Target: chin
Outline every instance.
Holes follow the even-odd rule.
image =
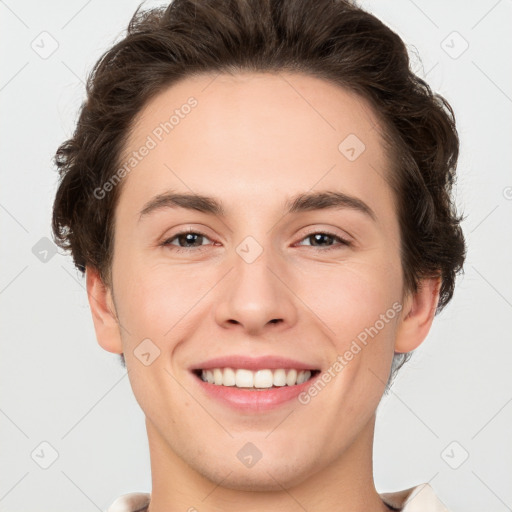
[[[293,475],[292,481],[287,479],[287,474],[284,475],[277,467],[276,470],[267,472],[263,471],[257,474],[252,474],[247,471],[235,472],[235,471],[223,480],[215,482],[222,485],[222,487],[238,491],[257,492],[264,492],[281,491],[284,489],[288,489],[300,484],[301,480],[297,475]]]
[[[297,466],[292,467],[286,463],[272,462],[265,464],[262,459],[255,464],[252,468],[246,468],[235,458],[235,465],[222,464],[222,467],[217,466],[213,468],[203,466],[193,468],[216,485],[220,485],[224,488],[238,491],[259,492],[281,491],[284,489],[289,489],[298,485],[307,478],[308,474],[304,471],[299,471]]]

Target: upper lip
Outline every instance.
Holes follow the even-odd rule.
[[[309,370],[315,370],[320,369],[313,363],[306,363],[292,359],[279,356],[271,356],[251,357],[243,355],[230,355],[216,358],[193,365],[190,370],[194,371],[228,367],[238,369],[246,369],[254,371],[264,369],[286,369]]]

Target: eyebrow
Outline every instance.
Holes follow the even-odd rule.
[[[286,201],[285,206],[286,214],[316,210],[333,209],[349,209],[358,211],[369,217],[375,222],[377,217],[374,212],[365,202],[358,198],[341,192],[329,191],[301,193]],[[213,197],[197,194],[189,194],[168,192],[154,197],[145,204],[140,213],[139,221],[144,217],[159,210],[170,208],[181,208],[199,211],[204,213],[221,217],[226,217],[226,211],[221,201]]]

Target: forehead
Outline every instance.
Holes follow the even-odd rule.
[[[231,129],[233,137],[237,136],[238,142],[242,138],[266,137],[270,142],[272,136],[278,134],[278,143],[295,143],[302,137],[317,143],[317,131],[324,136],[329,134],[335,138],[352,133],[362,139],[379,136],[379,120],[374,110],[366,100],[356,93],[325,80],[303,74],[282,72],[276,73],[254,73],[244,72],[235,75],[223,74],[202,74],[185,77],[153,97],[136,116],[127,139],[126,148],[143,141],[148,132],[154,132],[155,139],[164,138],[172,132],[174,138],[179,137],[187,124],[195,130],[201,128],[203,132],[209,131],[209,139],[202,142],[229,142],[221,140],[225,130]],[[282,127],[294,128],[283,134]],[[167,122],[171,125],[159,126]],[[330,146],[332,141],[326,140]]]
[[[315,187],[323,189],[347,189],[358,195],[364,195],[370,200],[384,184],[383,177],[389,165],[382,138],[378,118],[368,102],[356,94],[324,80],[306,75],[280,72],[276,73],[207,74],[188,77],[169,87],[150,100],[135,118],[120,160],[123,165],[145,146],[151,148],[129,170],[125,187],[145,197],[162,193],[166,187],[211,195],[212,190],[226,193],[228,201],[247,196],[252,190],[256,197],[265,191],[288,196],[293,192],[310,190]]]

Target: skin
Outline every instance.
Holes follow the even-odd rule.
[[[235,75],[201,75],[178,82],[150,101],[140,113],[126,143],[126,154],[141,147],[150,133],[193,95],[199,103],[125,178],[116,211],[111,287],[105,286],[94,268],[87,267],[87,287],[98,343],[109,352],[124,353],[132,389],[146,417],[153,483],[150,512],[183,511],[195,506],[200,511],[371,511],[388,510],[375,489],[372,471],[372,453],[376,410],[387,382],[394,352],[409,352],[421,344],[430,329],[438,299],[440,279],[425,279],[416,295],[404,293],[399,248],[399,229],[392,190],[384,178],[391,170],[376,115],[363,99],[326,81],[298,74],[244,74]],[[312,363],[312,367],[326,370],[363,330],[372,325],[398,301],[403,308],[307,406],[294,400],[270,412],[243,414],[211,400],[202,391],[187,368],[200,361],[231,354],[278,355]],[[285,201],[296,194],[311,191],[340,191],[363,200],[375,213],[376,220],[352,208],[285,213]],[[168,191],[214,196],[225,205],[225,218],[182,208],[163,208],[140,218],[140,212],[151,198]],[[365,151],[354,161],[348,160],[337,147],[351,133],[365,143]],[[235,249],[249,235],[264,249],[255,262],[247,263]],[[160,355],[146,367],[133,352],[146,337],[160,349]],[[250,469],[240,462],[236,453],[249,441],[261,451],[263,457]],[[328,237],[316,245],[311,233],[333,233],[352,242],[350,247]],[[205,236],[188,243],[171,237],[188,228]]]

